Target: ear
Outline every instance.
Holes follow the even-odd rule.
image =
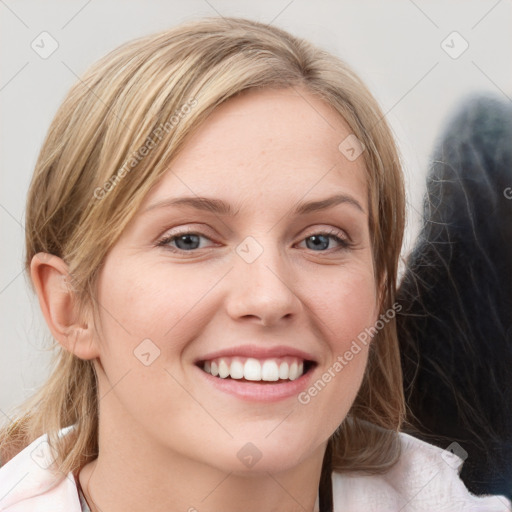
[[[99,357],[99,353],[92,320],[82,322],[77,317],[76,300],[71,285],[72,280],[66,263],[57,256],[42,252],[35,255],[32,259],[30,268],[31,278],[37,293],[40,307],[51,333],[61,346],[81,359],[93,359]]]

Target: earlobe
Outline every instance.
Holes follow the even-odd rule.
[[[61,346],[81,359],[93,359],[99,356],[92,321],[86,322],[78,318],[75,295],[70,285],[71,279],[67,264],[59,257],[45,253],[38,253],[32,258],[30,270],[31,278],[37,293],[40,307],[51,333]]]

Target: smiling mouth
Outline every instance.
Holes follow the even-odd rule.
[[[262,359],[238,357],[220,357],[220,358],[197,362],[197,366],[206,373],[221,379],[233,379],[248,382],[254,382],[283,383],[292,381],[297,379],[311,370],[316,364],[315,362],[306,360],[296,357],[282,357]]]

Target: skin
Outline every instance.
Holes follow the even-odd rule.
[[[313,510],[317,495],[323,455],[328,438],[343,421],[360,387],[367,359],[366,346],[305,406],[295,396],[267,404],[248,402],[218,390],[196,375],[195,359],[210,352],[242,343],[292,346],[313,354],[317,363],[311,383],[317,380],[349,347],[358,334],[377,320],[378,308],[368,222],[366,171],[362,157],[350,162],[337,147],[352,132],[343,119],[327,105],[303,89],[248,91],[218,107],[201,128],[192,136],[163,179],[155,187],[106,258],[99,278],[97,294],[101,323],[77,321],[70,291],[64,285],[68,269],[62,259],[34,257],[31,272],[45,317],[54,337],[68,350],[85,359],[93,359],[99,376],[100,414],[99,457],[84,467],[78,476],[91,510],[98,511],[280,511]],[[144,213],[148,206],[172,197],[197,195],[222,199],[240,212],[234,217],[183,207],[156,208]],[[363,212],[349,202],[300,216],[290,214],[299,202],[323,199],[337,193],[349,194],[360,203]],[[202,234],[199,248],[179,253],[170,251],[188,246],[174,243],[158,248],[158,240],[179,230]],[[251,264],[241,258],[235,249],[250,235],[264,250]],[[160,351],[159,357],[146,367],[133,352],[148,337]],[[251,469],[242,464],[236,453],[249,442],[256,446],[262,457]],[[309,237],[326,231],[353,241],[347,250],[330,237],[317,249]]]

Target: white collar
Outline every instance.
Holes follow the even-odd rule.
[[[464,461],[455,454],[424,442],[406,434],[400,433],[402,453],[398,463],[385,473],[378,475],[367,475],[359,472],[347,473],[332,473],[334,509],[341,512],[418,512],[422,511],[471,512],[512,512],[511,502],[502,496],[479,497],[471,495],[458,475]],[[33,442],[0,468],[0,512],[81,512],[76,482],[72,474],[65,475],[48,469],[53,461],[53,456],[45,434]],[[59,435],[65,435],[73,426],[61,430]]]

